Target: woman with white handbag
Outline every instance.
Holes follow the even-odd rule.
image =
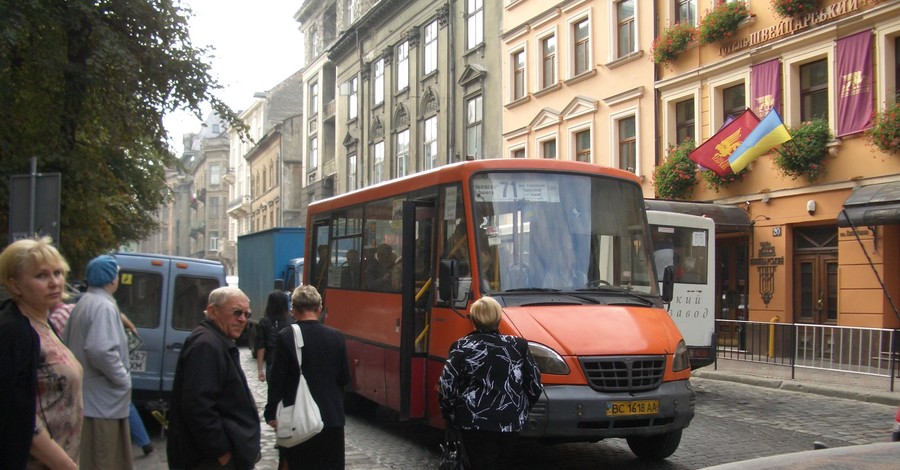
[[[342,333],[319,322],[323,299],[312,285],[303,285],[294,290],[291,300],[293,315],[298,323],[279,332],[276,339],[275,353],[268,382],[268,398],[264,414],[267,423],[276,428],[276,442],[280,451],[280,469],[344,469],[344,419],[343,390],[350,378],[345,342]]]

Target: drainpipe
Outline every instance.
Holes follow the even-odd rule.
[[[449,82],[448,138],[449,145],[447,159],[448,164],[452,162],[456,152],[456,129],[455,112],[457,104],[456,99],[456,80],[455,69],[456,62],[454,29],[455,11],[449,2],[447,3],[448,13],[448,23],[447,27],[448,33],[448,54]]]

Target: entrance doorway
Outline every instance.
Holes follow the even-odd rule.
[[[727,320],[747,320],[747,289],[749,237],[742,235],[726,237],[717,237],[716,244],[716,288],[717,318]],[[742,329],[739,324],[731,322],[717,323],[717,338],[720,346],[741,348],[743,346]]]
[[[798,323],[833,325],[837,324],[837,291],[838,255],[837,248],[838,232],[835,226],[797,228],[794,232],[794,277],[793,281],[794,303],[794,321]]]

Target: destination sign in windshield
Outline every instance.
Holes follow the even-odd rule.
[[[516,201],[539,202],[560,202],[558,182],[552,181],[517,181],[513,179],[494,179],[477,179],[474,184],[474,197],[476,202],[511,202]]]

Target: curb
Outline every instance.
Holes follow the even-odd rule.
[[[754,386],[804,393],[810,393],[825,396],[893,406],[897,406],[900,401],[900,392],[878,391],[824,385],[812,383],[753,376],[717,371],[696,370],[692,372],[692,377],[714,380],[722,380]]]

